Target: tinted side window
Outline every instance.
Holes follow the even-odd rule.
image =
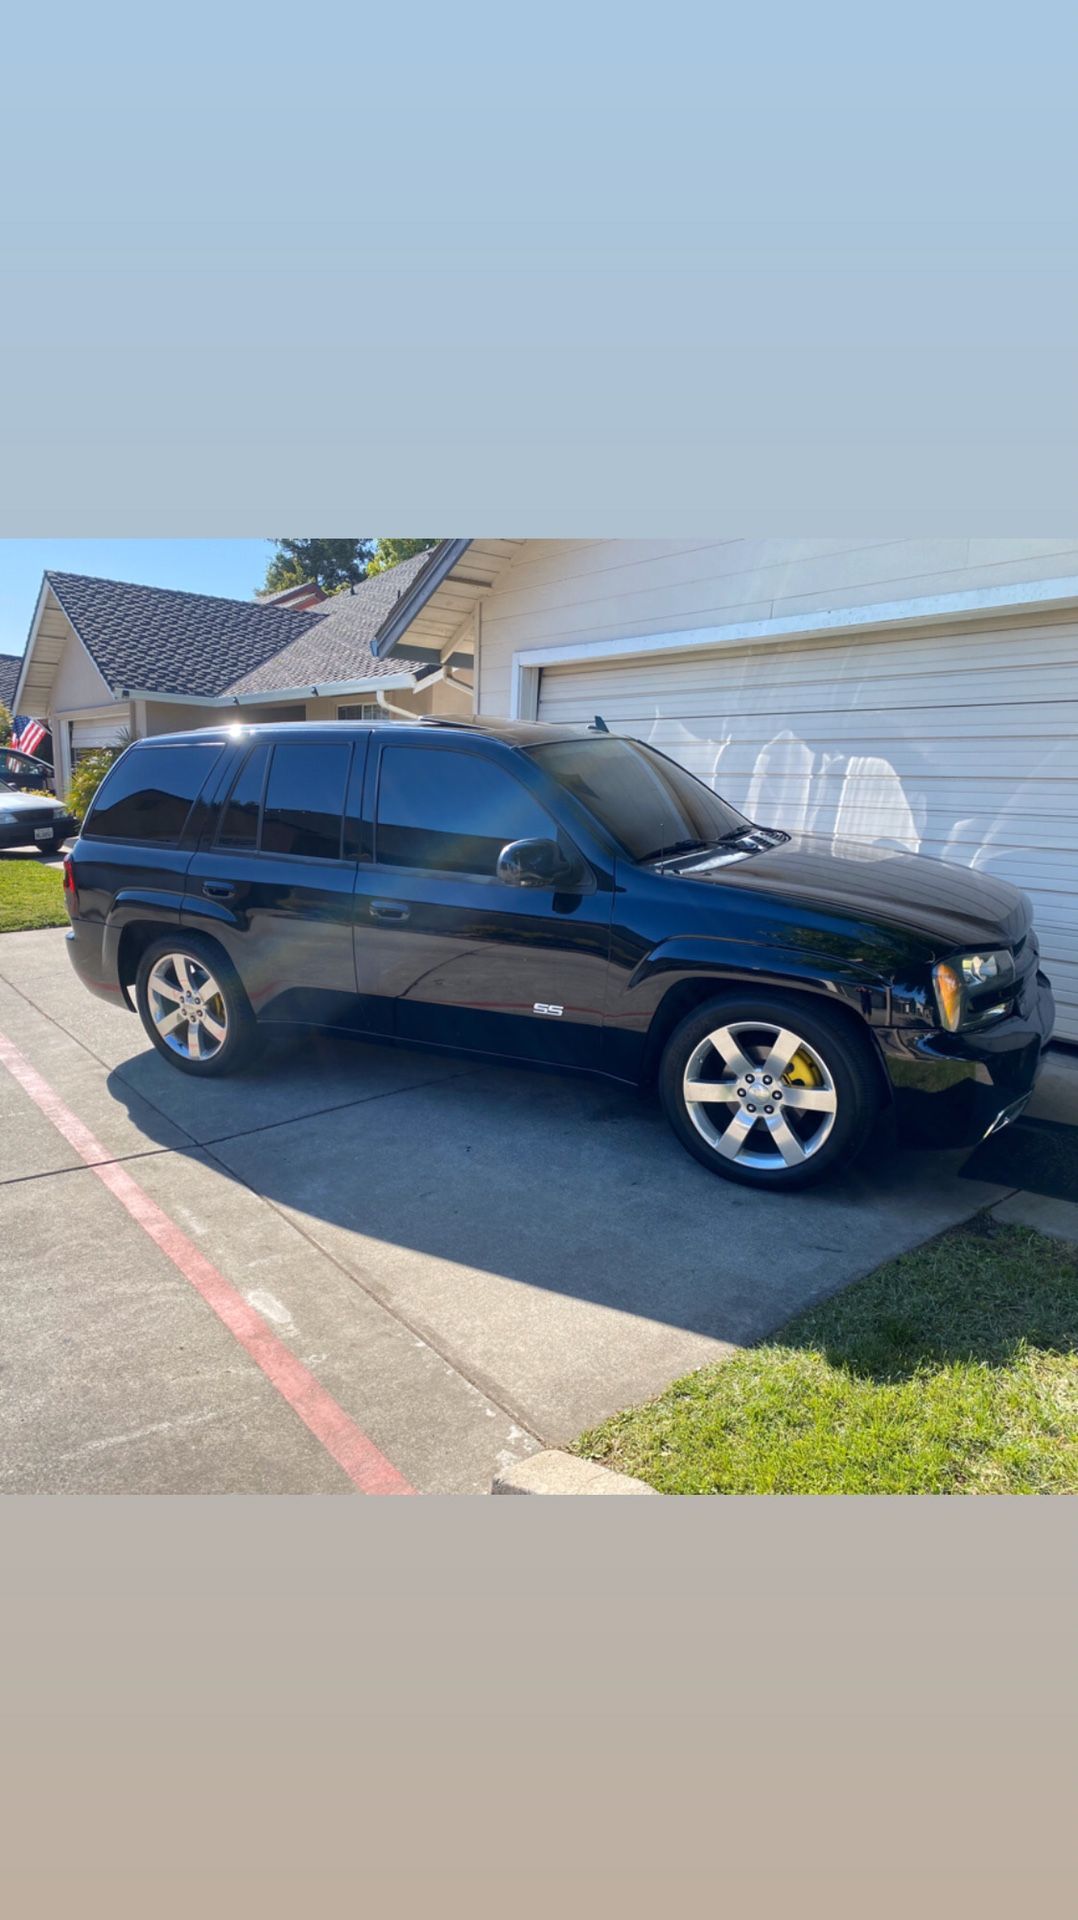
[[[338,859],[341,853],[342,822],[351,749],[351,742],[283,741],[274,745],[264,805],[261,845],[264,852]]]
[[[259,814],[270,747],[264,741],[253,748],[239,769],[221,816],[216,838],[218,845],[253,850],[257,846]]]
[[[171,746],[138,746],[125,753],[107,775],[94,800],[83,831],[91,837],[167,843],[179,841],[192,803],[202,788],[222,749],[219,742]]]
[[[510,772],[491,762],[465,752],[404,746],[386,748],[382,753],[377,815],[376,859],[385,864],[493,876],[499,852],[508,842],[523,838],[555,838],[556,829],[551,819]]]

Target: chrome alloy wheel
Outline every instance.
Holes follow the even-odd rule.
[[[838,1098],[833,1079],[822,1056],[795,1031],[777,1024],[750,1020],[716,1028],[695,1047],[684,1070],[682,1090],[687,1111],[701,1137],[719,1154],[746,1167],[770,1171],[796,1167],[819,1152],[836,1124]]]
[[[176,953],[163,955],[150,970],[146,985],[147,1002],[156,1031],[173,1052],[193,1060],[209,1060],[218,1053],[228,1037],[228,1013],[220,986],[202,962],[189,955]]]

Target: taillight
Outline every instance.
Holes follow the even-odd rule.
[[[73,918],[78,915],[78,895],[72,859],[70,855],[65,855],[62,863],[63,885],[64,896],[69,916]]]

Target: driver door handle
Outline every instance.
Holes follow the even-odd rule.
[[[234,898],[236,890],[234,885],[228,882],[208,880],[204,882],[202,890],[204,895],[213,899],[226,900]]]
[[[407,921],[409,917],[409,907],[398,902],[372,899],[369,903],[369,912],[371,917],[384,922],[401,923]]]

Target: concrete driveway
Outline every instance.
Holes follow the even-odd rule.
[[[963,1155],[892,1154],[881,1140],[853,1173],[820,1191],[779,1200],[721,1183],[683,1153],[651,1100],[601,1083],[309,1035],[273,1041],[256,1068],[236,1079],[201,1085],[167,1067],[148,1046],[136,1017],[91,1000],[70,972],[62,930],[0,937],[0,1033],[9,1049],[0,1071],[0,1242],[5,1300],[0,1486],[12,1491],[482,1491],[497,1468],[658,1392],[674,1377],[774,1329],[792,1314],[1008,1191],[959,1177]]]

